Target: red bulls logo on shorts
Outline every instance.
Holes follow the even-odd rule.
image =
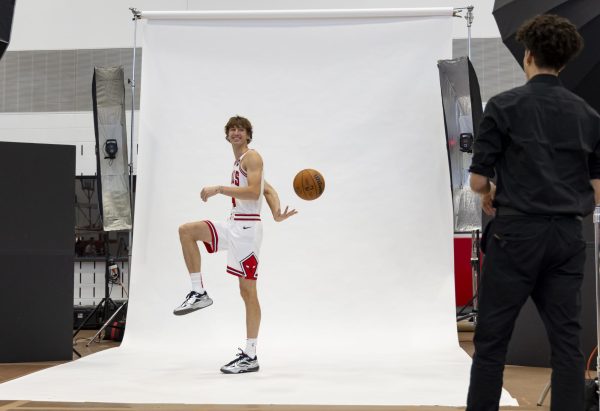
[[[257,279],[257,273],[258,261],[253,252],[247,257],[243,260],[241,262],[242,267],[244,272],[247,279]]]

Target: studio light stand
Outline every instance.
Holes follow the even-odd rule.
[[[134,147],[133,143],[134,135],[135,90],[136,86],[135,78],[136,66],[137,30],[137,22],[141,17],[141,12],[134,8],[129,8],[133,15],[134,29],[133,54],[132,63],[132,76],[128,81],[131,91],[131,105],[130,128],[129,163],[128,162],[129,182],[129,190],[131,213],[131,228],[129,231],[128,266],[129,277],[127,283],[127,288],[120,283],[127,296],[127,298],[114,312],[106,321],[94,336],[90,340],[86,346],[88,346],[109,326],[113,323],[113,319],[128,305],[129,296],[129,288],[132,263],[132,246],[133,236],[134,214],[134,177],[133,154]],[[107,276],[109,271],[109,260],[107,260]],[[106,277],[108,282],[109,277]]]
[[[110,272],[109,263],[112,259],[110,255],[109,248],[108,233],[105,233],[104,239],[105,257],[105,291],[104,296],[100,302],[96,306],[93,311],[89,313],[73,334],[73,340],[92,317],[96,315],[102,308],[102,318],[103,320],[107,318],[112,308],[115,312],[110,318],[90,340],[86,345],[87,348],[106,327],[109,323],[123,307],[126,304],[124,303],[118,308],[116,303],[110,298],[110,293],[109,284],[111,283],[110,278]],[[82,356],[74,348],[74,352],[80,357]]]
[[[113,320],[127,304],[128,300],[124,301],[117,309],[117,304],[110,298],[109,283],[114,283],[116,278],[119,278],[119,283],[125,291],[125,288],[120,280],[120,271],[114,280],[112,270],[114,261],[108,253],[108,248],[106,248],[106,258],[105,281],[105,297],[96,308],[95,312],[104,301],[104,305],[103,320],[107,317],[109,312],[108,305],[112,304],[115,309],[113,313],[105,322],[93,337],[91,337],[86,345],[87,348],[93,343],[108,326],[112,324]],[[106,240],[105,247],[108,247],[108,240]],[[125,292],[128,298],[128,293],[126,290]]]
[[[478,295],[481,273],[480,254],[480,231],[477,227],[476,229],[471,230],[471,254],[470,263],[471,269],[473,297],[457,314],[457,322],[465,320],[471,320],[475,325],[477,321],[478,303]],[[454,8],[453,17],[465,18],[467,26],[467,54],[469,61],[471,58],[471,42],[472,36],[471,29],[474,18],[473,12],[474,6],[471,5],[467,6]],[[472,306],[471,313],[463,314],[468,306]],[[470,134],[472,144],[473,133]],[[480,212],[478,209],[473,212]],[[462,140],[460,144],[462,148]],[[463,135],[461,133],[461,140]]]
[[[475,326],[477,322],[478,308],[478,295],[481,275],[480,252],[480,240],[479,229],[473,230],[471,238],[471,268],[472,278],[473,296],[470,302],[465,305],[459,312],[457,315],[457,322],[468,320],[472,320]],[[472,311],[467,314],[463,314],[465,308],[470,305],[472,305]]]
[[[96,139],[96,151],[97,173],[100,214],[105,235],[105,296],[78,328],[73,336],[74,338],[91,317],[103,309],[102,319],[104,323],[88,343],[88,347],[112,323],[114,319],[128,304],[128,290],[130,274],[127,283],[127,288],[123,285],[118,267],[111,255],[108,238],[111,231],[129,231],[129,245],[128,249],[129,273],[131,273],[131,258],[133,231],[133,192],[134,188],[133,173],[133,147],[135,99],[135,68],[137,23],[134,28],[133,75],[129,82],[132,91],[131,100],[131,123],[129,153],[123,151],[119,154],[119,145],[127,147],[125,90],[124,85],[124,71],[122,67],[95,67],[92,85],[92,95],[94,115],[94,127]],[[120,284],[127,298],[119,307],[110,297],[110,282]],[[134,21],[137,21],[139,14],[136,9],[131,9],[134,15]]]
[[[132,225],[129,236],[129,248],[128,252],[129,262],[129,271],[131,274],[131,261],[133,236],[134,218],[134,197],[133,193],[134,189],[133,176],[134,176],[133,157],[134,144],[133,146],[134,132],[135,92],[136,86],[135,78],[136,66],[137,31],[137,23],[141,16],[141,12],[134,8],[129,8],[133,15],[132,21],[134,22],[133,56],[132,61],[132,77],[128,80],[131,90],[131,108],[130,131],[129,163],[129,177],[130,199],[132,220],[131,221]]]
[[[128,296],[132,263],[132,250],[134,214],[134,185],[133,180],[134,176],[133,159],[133,151],[134,147],[133,143],[134,129],[135,94],[136,47],[137,41],[137,21],[141,16],[141,12],[134,8],[130,8],[133,15],[134,27],[133,63],[132,66],[132,78],[128,80],[131,90],[131,105],[130,136],[129,159],[128,167],[129,175],[129,188],[132,222],[132,226],[129,232],[128,263],[129,277],[127,284],[127,290],[121,282],[121,285],[127,296],[127,300],[122,303],[106,321],[94,336],[90,340],[86,346],[89,346],[108,326],[112,324],[113,320],[119,313],[123,309],[128,305]],[[107,260],[107,274],[109,269],[109,260]]]
[[[467,36],[468,41],[467,45],[468,49],[468,56],[471,60],[471,28],[474,17],[473,13],[474,5],[469,5],[471,6],[459,7],[453,9],[453,16],[456,17],[462,18],[462,11],[466,10],[466,14],[464,17],[467,21],[468,37]]]
[[[597,339],[597,343],[596,347],[597,351],[596,366],[596,393],[600,398],[599,376],[600,378],[600,207],[598,204],[595,208],[593,216],[594,230],[594,244],[595,242],[594,252],[596,292],[596,309]]]

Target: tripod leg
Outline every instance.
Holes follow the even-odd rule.
[[[86,347],[89,347],[96,339],[105,328],[107,327],[120,311],[120,310],[126,306],[127,302],[126,300],[113,314],[102,326],[98,331],[90,340],[86,345]]]
[[[457,322],[460,322],[465,320],[469,320],[475,318],[477,314],[474,312],[470,312],[472,313],[466,314],[462,316],[457,317]]]
[[[94,309],[84,320],[73,334],[73,338],[77,337],[76,336],[87,323],[92,316],[102,307],[105,302],[106,298],[103,298]]]
[[[551,388],[551,381],[548,381],[548,382],[544,388],[538,400],[537,405],[538,406],[542,406],[545,400],[545,399],[549,392]]]

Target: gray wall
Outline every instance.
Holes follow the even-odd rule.
[[[31,51],[8,51],[0,61],[0,113],[35,112],[68,112],[91,111],[91,82],[94,66],[123,66],[127,77],[131,77],[132,57],[133,52],[131,48],[111,48],[105,49],[55,50]],[[522,70],[499,38],[474,38],[472,42],[472,61],[479,79],[483,101],[500,92],[525,83],[525,78]],[[457,57],[467,55],[467,39],[453,39],[453,57]],[[141,48],[137,48],[136,93],[135,109],[139,109],[139,102],[141,62]],[[131,108],[130,87],[126,87],[126,110]]]
[[[94,66],[123,66],[127,77],[131,78],[133,49],[116,48],[114,49],[50,50],[34,51],[7,51],[0,61],[0,112],[10,113],[15,112],[72,112],[92,110],[91,87]],[[141,59],[141,49],[137,49],[136,62],[136,83],[140,85]],[[131,108],[131,88],[126,86],[126,110]],[[135,109],[139,109],[139,87],[136,87]]]
[[[500,38],[478,38],[471,41],[471,60],[478,77],[481,90],[482,100],[484,102],[494,95],[511,88],[525,84],[525,76],[523,71],[512,55],[504,45]],[[467,55],[467,39],[453,39],[453,58]]]

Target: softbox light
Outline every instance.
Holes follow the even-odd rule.
[[[124,67],[95,67],[92,86],[94,121],[96,143],[97,171],[99,193],[100,213],[102,217],[104,231],[127,230],[132,227],[131,208],[128,181],[129,177],[125,107]],[[107,146],[114,148],[111,155],[107,155],[106,150]]]
[[[482,224],[481,204],[479,196],[471,191],[469,184],[469,176],[468,169],[472,160],[472,142],[477,137],[478,128],[482,115],[482,105],[478,80],[472,64],[467,57],[461,57],[456,59],[442,60],[438,62],[448,152],[454,211],[454,232],[471,232],[481,228]]]
[[[9,44],[13,19],[16,0],[0,0],[0,59],[1,59]]]

